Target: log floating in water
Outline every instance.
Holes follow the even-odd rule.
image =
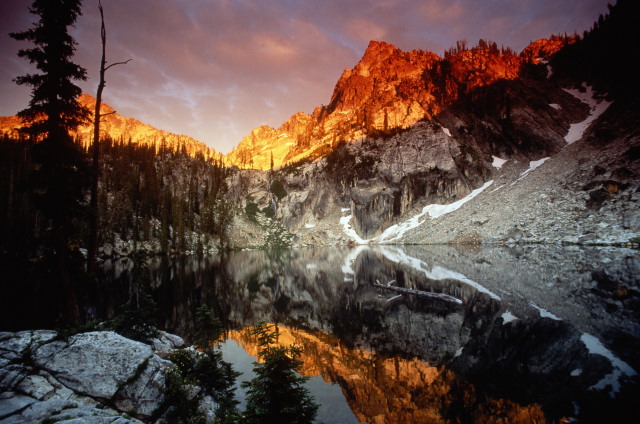
[[[405,294],[410,294],[415,296],[442,300],[458,304],[463,304],[462,300],[452,296],[442,293],[437,293],[424,291],[393,286],[391,285],[396,282],[393,280],[389,282],[385,285],[381,284],[377,279],[373,285],[379,288],[400,293]]]

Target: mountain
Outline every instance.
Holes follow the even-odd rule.
[[[639,3],[620,1],[583,36],[555,36],[533,42],[519,54],[482,39],[472,48],[461,41],[442,56],[423,51],[404,52],[388,43],[372,41],[354,68],[345,70],[335,86],[329,104],[317,107],[312,114],[297,113],[276,129],[266,126],[255,128],[224,160],[228,168],[208,171],[183,157],[148,157],[140,184],[158,188],[145,191],[155,195],[147,215],[166,223],[166,235],[184,219],[194,241],[181,243],[188,251],[199,249],[197,239],[202,223],[228,246],[245,246],[416,243],[637,243],[640,238],[640,91],[628,60],[640,37],[635,20]],[[162,132],[133,119],[121,117],[104,104],[104,131],[114,139],[152,145],[162,151],[162,139],[173,151],[206,160],[216,153],[191,138]],[[1,118],[0,130],[11,133],[18,124],[15,118]],[[137,205],[136,191],[121,191],[122,204]],[[124,221],[119,232],[125,242],[137,231]],[[170,201],[154,194],[162,188],[178,200]],[[85,126],[77,133],[86,143],[92,128]],[[82,100],[91,106],[93,99],[85,95]]]
[[[327,153],[341,141],[353,141],[360,138],[392,133],[396,130],[409,128],[422,120],[431,119],[466,93],[501,80],[515,80],[526,66],[547,58],[564,46],[575,41],[573,37],[554,37],[549,40],[538,40],[518,55],[507,49],[499,49],[495,43],[480,40],[477,46],[470,49],[463,43],[448,51],[444,58],[430,52],[420,51],[404,52],[388,43],[372,41],[358,64],[352,69],[346,69],[336,84],[329,104],[315,109],[312,115],[296,113],[278,129],[265,126],[255,129],[229,154],[227,162],[245,168],[269,169],[272,163],[276,167],[306,158],[314,159]]]
[[[210,148],[203,143],[188,136],[175,134],[154,128],[135,119],[119,115],[112,107],[103,102],[101,106],[101,128],[102,136],[108,135],[112,140],[144,146],[155,146],[156,151],[166,148],[174,151],[183,152],[192,157],[200,157],[204,159],[216,158],[220,155],[214,150]],[[18,137],[18,129],[22,127],[21,121],[15,116],[0,117],[0,134],[6,134],[12,137]],[[93,124],[87,124],[79,127],[75,135],[87,146],[91,143],[93,136]],[[83,94],[77,101],[93,112],[95,105],[96,99],[87,94]]]
[[[310,115],[296,114],[279,128],[260,127],[242,141],[227,158],[227,163],[262,169],[276,168],[267,174],[246,173],[245,192],[260,208],[269,208],[294,236],[294,244],[393,243],[499,243],[522,242],[567,243],[621,243],[640,239],[640,183],[638,98],[635,81],[622,79],[629,72],[618,68],[629,56],[613,56],[615,52],[632,51],[638,32],[632,18],[636,5],[621,1],[584,36],[558,36],[532,43],[519,55],[482,39],[475,48],[459,43],[442,57],[421,51],[404,52],[387,43],[372,41],[360,62],[340,76],[328,105],[319,107]],[[272,187],[275,180],[283,187],[286,196],[275,196]],[[579,73],[566,60],[586,64]],[[628,91],[619,88],[627,81]]]

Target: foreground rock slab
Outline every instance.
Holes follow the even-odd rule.
[[[114,423],[121,424],[145,421],[156,415],[164,400],[163,390],[166,369],[172,366],[171,362],[161,358],[158,354],[165,356],[170,350],[185,345],[181,338],[164,333],[150,345],[128,339],[113,332],[101,331],[82,333],[63,339],[56,332],[46,330],[0,333],[0,424],[69,420],[86,423]]]

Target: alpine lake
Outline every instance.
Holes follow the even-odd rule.
[[[240,251],[217,255],[151,258],[141,271],[128,258],[104,262],[100,283],[112,294],[94,299],[86,312],[96,316],[112,316],[118,303],[136,294],[135,279],[144,278],[144,284],[158,304],[164,329],[190,339],[198,306],[207,304],[226,329],[220,347],[225,358],[240,373],[236,395],[243,410],[245,395],[239,384],[249,379],[258,348],[249,328],[262,320],[277,325],[280,344],[302,347],[300,374],[310,377],[306,385],[319,405],[317,423],[566,422],[629,422],[638,417],[640,354],[640,251],[620,247],[530,246],[370,246]]]

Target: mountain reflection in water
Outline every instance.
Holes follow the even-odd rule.
[[[237,331],[262,320],[278,323],[284,331],[281,340],[305,346],[304,372],[339,384],[354,414],[363,422],[555,422],[576,416],[581,422],[629,422],[637,396],[640,342],[640,257],[637,251],[623,249],[531,246],[482,248],[363,246],[352,249],[344,247],[274,251],[242,251],[223,256],[158,260],[148,268],[154,295],[159,300],[166,329],[186,336],[192,331],[195,308],[206,302],[225,323],[231,337],[241,342],[249,352],[256,347]],[[106,267],[105,279],[116,283],[127,279],[127,265],[121,263]],[[393,289],[384,287],[394,279]]]
[[[504,422],[517,423],[546,422],[540,405],[522,406],[507,400],[496,400],[476,395],[472,386],[457,379],[454,373],[444,367],[434,367],[416,358],[409,359],[378,354],[362,349],[346,347],[337,337],[321,332],[314,334],[308,331],[279,326],[278,345],[287,346],[294,344],[303,348],[301,374],[309,377],[321,375],[325,381],[339,384],[346,401],[359,422],[378,423],[443,423],[454,417],[457,422],[461,417],[461,411],[474,422],[486,421],[485,416],[501,417]],[[229,338],[239,343],[249,355],[257,356],[257,342],[248,329],[238,331],[229,331]],[[325,420],[325,422],[342,422]]]

